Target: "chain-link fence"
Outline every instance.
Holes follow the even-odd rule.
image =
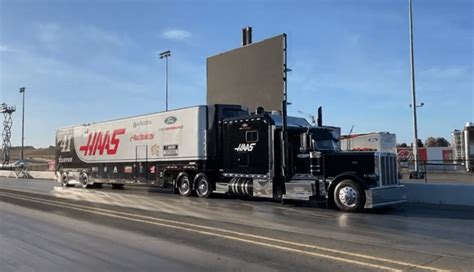
[[[474,160],[419,160],[419,165],[418,172],[422,180],[426,182],[442,182],[453,183],[451,182],[466,184],[474,184],[474,179],[472,171],[472,167],[468,170],[465,164],[470,164],[471,166],[474,164]],[[400,175],[403,180],[410,180],[415,179],[413,175],[411,175],[414,171],[414,160],[399,160],[399,171]]]

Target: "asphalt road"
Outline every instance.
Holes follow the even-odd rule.
[[[446,210],[406,206],[354,214],[342,213],[334,210],[296,205],[285,205],[264,201],[251,201],[218,197],[209,199],[185,198],[167,193],[158,193],[148,188],[129,187],[122,191],[103,189],[86,190],[78,188],[61,188],[51,181],[0,179],[0,271],[7,271],[189,271],[329,271],[474,271],[474,215],[472,211]]]

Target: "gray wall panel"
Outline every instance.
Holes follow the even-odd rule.
[[[283,34],[214,56],[207,58],[207,104],[238,104],[246,106],[253,112],[258,106],[262,106],[267,110],[281,110],[281,102],[283,98],[284,84],[284,41],[285,37]]]

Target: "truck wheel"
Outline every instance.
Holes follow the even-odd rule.
[[[181,195],[186,197],[190,196],[192,192],[191,183],[189,176],[186,174],[185,174],[181,176],[178,181],[178,190]]]
[[[79,178],[80,184],[81,184],[83,188],[89,188],[89,179],[87,174],[85,173],[81,173]]]
[[[212,191],[211,190],[211,186],[208,177],[205,175],[200,175],[195,182],[196,194],[199,196],[197,197],[205,198],[209,197]]]
[[[363,191],[359,185],[352,180],[348,179],[340,182],[336,187],[334,191],[334,200],[336,205],[341,211],[352,212],[362,209],[364,205],[364,198]]]

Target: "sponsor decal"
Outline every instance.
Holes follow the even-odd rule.
[[[178,151],[178,145],[174,144],[175,145],[165,145],[163,148],[163,156],[175,156],[179,154]]]
[[[242,143],[233,149],[238,152],[249,152],[253,151],[254,147],[255,147],[256,143]]]
[[[376,142],[379,140],[376,138],[369,138],[368,141],[371,142]]]
[[[183,125],[173,125],[175,126],[163,127],[165,128],[160,128],[159,131],[166,131],[178,129],[182,129],[183,127]]]
[[[133,128],[136,128],[140,126],[146,126],[152,124],[152,122],[148,120],[144,120],[144,121],[133,122]]]
[[[63,158],[61,157],[58,159],[59,163],[65,163],[72,162],[73,160],[73,158],[72,157],[68,158]]]
[[[118,170],[116,166],[115,166],[113,170],[113,173],[118,173]]]
[[[120,142],[119,136],[125,134],[126,131],[124,127],[119,129],[115,129],[113,132],[107,131],[104,133],[100,132],[88,133],[88,138],[87,143],[79,148],[80,151],[84,152],[83,156],[94,156],[98,153],[100,155],[106,154],[107,155],[116,155]]]
[[[446,163],[448,163],[452,161],[453,159],[453,150],[442,150],[443,161]]]
[[[151,155],[154,156],[159,156],[160,152],[160,146],[157,144],[155,144],[151,146]]]
[[[131,166],[125,166],[124,169],[124,173],[132,173],[133,171],[133,167]]]
[[[139,141],[150,140],[154,139],[155,134],[153,133],[140,133],[136,134],[131,137],[130,136],[130,141]]]
[[[414,160],[414,156],[411,148],[397,148],[397,152],[398,160],[403,162],[408,161],[412,161]],[[426,148],[418,148],[418,159],[421,161],[426,161],[427,159],[427,153]]]
[[[177,120],[177,117],[173,116],[171,116],[167,117],[164,121],[164,123],[170,125],[170,124],[174,124]]]

